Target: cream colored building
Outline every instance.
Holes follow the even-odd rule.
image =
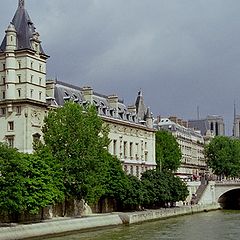
[[[172,135],[176,137],[176,139],[179,144],[182,154],[181,165],[179,169],[177,170],[177,174],[183,178],[194,178],[198,177],[205,172],[207,168],[203,153],[204,147],[204,139],[200,132],[192,129],[188,127],[188,122],[183,120],[176,117],[170,117],[168,118],[160,118],[155,121],[155,126],[159,129],[170,131]]]
[[[143,99],[142,93],[139,91],[135,105],[128,107],[116,96],[107,96],[94,92],[92,88],[88,87],[82,88],[58,81],[46,81],[46,61],[48,58],[41,46],[41,42],[38,34],[25,8],[23,0],[19,0],[18,8],[12,21],[6,30],[6,34],[0,48],[0,141],[6,141],[10,146],[15,147],[23,152],[32,152],[33,148],[32,144],[34,139],[42,139],[41,127],[43,126],[43,121],[49,109],[63,106],[65,102],[70,100],[82,105],[89,103],[94,104],[105,123],[109,125],[111,143],[109,147],[109,151],[120,159],[126,172],[139,177],[145,170],[155,168],[155,131],[153,128],[153,120],[149,108],[146,108]]]
[[[150,169],[154,169],[156,167],[155,156],[155,131],[153,127],[153,119],[150,112],[150,109],[145,106],[143,99],[142,92],[139,92],[136,101],[135,105],[129,106],[128,107],[115,95],[107,96],[94,92],[91,87],[85,87],[81,88],[58,81],[47,81],[47,101],[50,107],[54,108],[55,107],[63,106],[65,101],[74,101],[84,105],[88,102],[95,105],[97,108],[99,115],[109,127],[110,132],[109,135],[111,142],[109,146],[109,152],[117,157],[121,160],[124,170],[129,174],[140,177],[143,172]]]
[[[44,52],[41,46],[39,35],[35,30],[35,28],[27,12],[24,7],[24,1],[19,1],[19,5],[12,21],[7,28],[5,37],[0,47],[0,137],[1,141],[6,141],[11,146],[15,147],[24,152],[31,152],[33,138],[39,138],[41,135],[41,128],[44,116],[47,109],[46,98],[46,61],[48,57]]]

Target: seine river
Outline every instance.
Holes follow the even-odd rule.
[[[48,238],[46,239],[57,240],[157,240],[161,239],[172,240],[240,240],[240,211],[213,211],[215,212],[210,212],[191,215],[174,218],[136,225],[127,226],[101,230],[84,233],[80,233],[72,235],[68,235],[64,237]]]

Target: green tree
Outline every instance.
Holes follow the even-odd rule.
[[[72,102],[68,102],[63,107],[50,111],[45,120],[45,124],[43,128],[44,140],[45,144],[50,150],[54,157],[58,160],[61,165],[66,193],[67,198],[83,198],[90,203],[95,203],[105,192],[103,181],[104,180],[107,166],[105,158],[106,149],[109,143],[108,134],[108,129],[104,127],[103,122],[97,114],[96,108],[91,105],[84,107],[78,104]]]
[[[207,145],[205,147],[205,157],[207,161],[207,164],[212,168],[213,172],[217,175],[223,175],[227,177],[236,177],[240,176],[240,144],[239,140],[231,138],[224,136],[218,136],[211,140],[211,142]]]
[[[181,179],[173,174],[172,172],[168,171],[162,171],[162,172],[155,170],[149,170],[144,173],[143,174],[141,179],[142,181],[144,197],[144,205],[148,207],[159,207],[166,206],[169,202],[172,206],[174,202],[180,201],[184,201],[188,195],[189,194],[185,183],[181,181]]]
[[[148,170],[142,174],[141,180],[143,185],[144,191],[144,206],[157,208],[155,207],[161,207],[165,205],[165,203],[170,202],[171,200],[171,189],[169,185],[167,173],[154,170]]]
[[[172,171],[176,171],[179,167],[181,163],[181,158],[182,156],[181,151],[175,137],[169,132],[164,130],[161,130],[156,132],[156,155],[157,169],[161,171],[163,170]]]
[[[27,212],[35,215],[42,208],[60,201],[63,199],[63,193],[61,190],[61,178],[57,176],[56,171],[48,163],[52,160],[51,156],[42,153],[41,157],[35,154],[27,154],[21,153],[14,149],[10,148],[6,145],[0,143],[0,173],[1,171],[0,180],[0,208],[1,210],[17,216],[20,213]]]
[[[127,210],[138,209],[138,208],[142,201],[142,186],[140,180],[136,177],[128,175],[123,171],[121,163],[119,159],[107,152],[106,153],[105,160],[107,160],[107,173],[104,182],[105,192],[101,199],[113,199],[116,201],[118,210]]]

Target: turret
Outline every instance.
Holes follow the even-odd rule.
[[[13,24],[11,22],[6,31],[6,44],[5,57],[6,55],[5,70],[6,76],[5,80],[6,86],[6,100],[11,100],[15,99],[15,93],[16,73],[16,66],[15,51],[17,46],[16,39],[17,32]]]
[[[12,51],[16,50],[17,46],[17,42],[16,35],[17,37],[17,32],[13,24],[11,22],[10,24],[5,32],[6,32],[6,51]]]
[[[147,108],[146,117],[146,126],[149,128],[153,128],[153,119],[150,109],[150,107]]]

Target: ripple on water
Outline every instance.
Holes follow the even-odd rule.
[[[198,214],[185,216],[152,222],[145,223],[134,225],[101,230],[64,236],[64,237],[48,238],[46,239],[57,240],[207,240],[205,239],[214,240],[240,240],[240,226],[239,222],[240,218],[240,211],[215,211],[211,212]]]

